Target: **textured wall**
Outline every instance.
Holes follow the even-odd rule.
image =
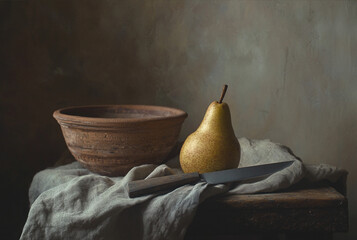
[[[222,85],[226,82],[229,86],[225,100],[230,105],[236,135],[252,138],[267,138],[290,146],[296,154],[309,163],[328,163],[348,169],[350,173],[348,182],[351,228],[349,236],[356,239],[357,208],[353,203],[357,201],[357,195],[355,191],[357,154],[355,146],[357,142],[357,1],[227,1],[191,1],[137,0],[133,1],[1,1],[0,6],[0,93],[1,168],[6,170],[2,177],[6,183],[6,194],[11,201],[5,212],[9,217],[4,220],[15,228],[8,232],[10,237],[17,238],[27,214],[27,189],[34,173],[54,163],[65,147],[59,128],[52,118],[52,111],[63,106],[87,104],[116,103],[132,103],[166,105],[184,109],[189,115],[182,132],[182,139],[197,128],[209,103],[219,98]],[[347,234],[340,234],[341,238],[347,238]],[[6,225],[0,224],[5,231]]]

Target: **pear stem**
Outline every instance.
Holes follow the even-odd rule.
[[[221,104],[226,93],[228,87],[229,86],[225,84],[223,88],[221,96],[219,102]]]

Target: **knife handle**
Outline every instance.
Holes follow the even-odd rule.
[[[195,172],[196,173],[187,173],[183,174],[171,175],[160,177],[153,178],[142,180],[133,181],[128,183],[129,192],[129,196],[131,198],[140,196],[152,193],[177,187],[187,184],[192,183],[198,182],[200,179],[199,173]]]

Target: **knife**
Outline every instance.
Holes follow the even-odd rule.
[[[129,198],[138,197],[143,195],[150,194],[156,192],[170,189],[191,183],[195,183],[200,181],[204,181],[210,184],[219,184],[231,182],[237,182],[259,178],[266,177],[287,167],[291,165],[295,161],[286,161],[282,162],[246,167],[226,170],[211,172],[200,174],[198,172],[172,175],[141,180],[133,181],[128,183],[129,193]]]

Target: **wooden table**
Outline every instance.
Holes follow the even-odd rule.
[[[324,186],[311,189],[297,189],[279,193],[223,196],[209,199],[199,206],[196,216],[187,233],[186,239],[298,239],[302,239],[306,240],[311,239],[333,239],[333,232],[344,232],[348,231],[348,203],[346,197],[338,192],[334,188],[327,186]]]

